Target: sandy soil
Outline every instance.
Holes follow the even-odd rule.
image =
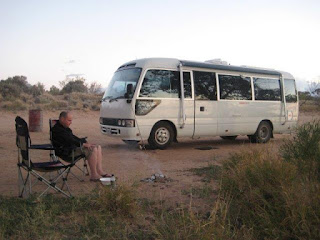
[[[119,139],[110,138],[100,133],[98,120],[99,118],[99,112],[91,112],[75,111],[73,114],[74,119],[71,127],[75,135],[88,137],[89,142],[100,144],[103,150],[103,165],[107,172],[115,174],[118,179],[118,183],[122,183],[131,184],[136,183],[138,190],[142,197],[152,198],[177,202],[183,202],[190,201],[186,195],[182,193],[182,189],[188,190],[201,184],[200,177],[195,176],[189,171],[185,171],[191,168],[197,168],[206,166],[210,163],[215,164],[219,164],[228,157],[230,153],[235,152],[254,147],[259,147],[259,145],[250,143],[246,137],[239,137],[234,141],[229,141],[223,140],[218,137],[212,138],[205,138],[196,140],[186,139],[180,140],[179,143],[174,143],[168,150],[141,150],[136,146],[131,146],[124,143]],[[18,192],[17,181],[17,165],[16,167],[18,153],[15,143],[15,135],[14,118],[19,115],[28,121],[28,112],[11,113],[5,112],[0,112],[0,164],[1,168],[0,183],[0,194],[8,196],[17,196]],[[36,133],[30,133],[33,144],[49,143],[49,129],[48,122],[49,118],[56,118],[60,112],[43,112],[43,131]],[[89,181],[89,176],[85,177],[85,182],[80,182],[71,176],[68,182],[74,195],[88,193],[100,183],[93,183]],[[162,183],[140,183],[141,179],[149,177],[155,173],[162,173],[172,179],[172,182]],[[33,161],[44,161],[49,160],[47,151],[32,150],[31,155]],[[277,135],[268,144],[277,149],[283,139],[289,135]],[[319,114],[301,114],[299,123],[313,120],[311,119],[319,118]],[[210,150],[199,150],[196,148],[210,146],[214,148]],[[81,173],[74,170],[76,175]]]

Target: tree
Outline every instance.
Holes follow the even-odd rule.
[[[88,91],[87,85],[85,83],[85,79],[79,79],[77,80],[72,80],[67,82],[63,88],[62,87],[61,93],[67,93],[78,92],[87,93]]]
[[[19,86],[12,84],[8,83],[5,81],[1,81],[0,84],[0,93],[4,99],[16,98],[20,98],[19,97],[21,93],[21,88]]]
[[[94,83],[91,83],[89,89],[88,87],[88,92],[92,94],[97,94],[101,93],[102,86],[100,86],[102,85],[96,82],[92,82]]]
[[[32,86],[30,90],[30,92],[33,96],[34,97],[42,95],[45,91],[45,89],[44,84],[40,83],[39,81],[38,83]]]
[[[320,75],[317,80],[310,82],[308,82],[308,90],[310,94],[313,98],[315,103],[319,106],[320,106]]]
[[[60,93],[59,87],[58,89],[56,86],[52,85],[49,91],[50,94],[53,95],[59,95]]]

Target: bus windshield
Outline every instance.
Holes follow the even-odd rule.
[[[125,98],[125,94],[127,90],[127,85],[132,83],[133,87],[132,95],[127,97],[132,98],[134,92],[139,78],[141,73],[141,68],[131,68],[129,69],[121,70],[116,72],[112,78],[110,83],[104,95],[102,100],[112,99],[116,99]]]

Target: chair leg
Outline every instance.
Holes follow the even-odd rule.
[[[83,172],[84,175],[89,176],[89,173],[87,161],[88,160],[84,159]]]
[[[71,171],[70,170],[70,174],[75,177],[75,178],[81,182],[84,182],[84,179],[79,177]],[[75,164],[75,168],[76,167],[81,170],[79,171],[83,171],[77,166]]]
[[[44,178],[39,174],[36,172],[32,171],[31,174],[38,178],[39,178],[43,179],[41,181],[49,187],[46,190],[40,194],[38,198],[39,198],[45,194],[49,189],[52,189],[56,191],[57,192],[59,192],[66,196],[70,198],[72,197],[70,190],[68,188],[68,193],[64,191],[56,185],[57,181],[67,172],[66,178],[70,169],[70,168],[67,169],[66,169],[58,176],[52,181],[49,181]]]
[[[29,171],[25,179],[23,177],[22,172],[20,167],[18,167],[18,191],[19,189],[18,196],[21,198],[23,198],[23,196],[26,192],[29,176]]]

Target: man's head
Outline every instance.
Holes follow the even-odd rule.
[[[70,124],[71,126],[72,120],[72,116],[70,112],[64,111],[62,112],[61,112],[59,116],[59,120],[60,124],[64,126],[65,128],[69,128]]]

